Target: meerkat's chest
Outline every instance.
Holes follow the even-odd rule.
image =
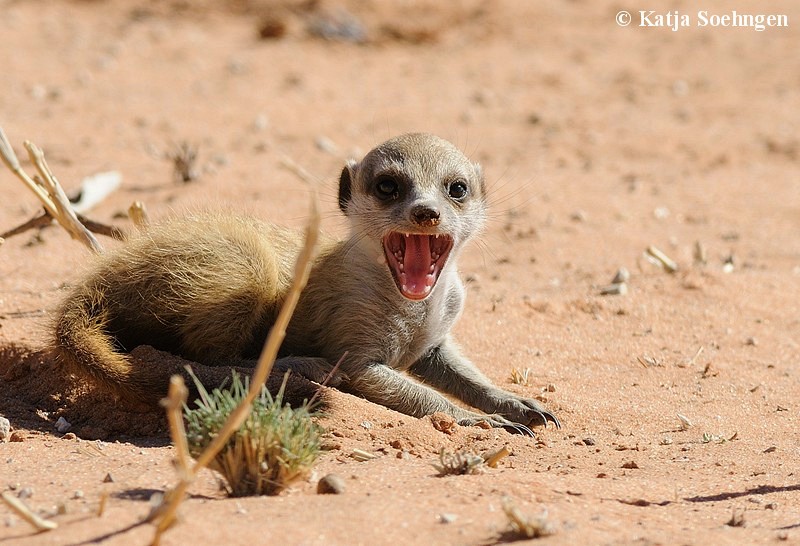
[[[396,348],[389,356],[387,364],[396,369],[406,369],[432,349],[442,343],[457,319],[461,311],[463,296],[460,287],[449,290],[445,290],[438,294],[433,294],[425,304],[411,307],[412,311],[406,313],[397,323],[399,329],[397,338],[398,342]]]

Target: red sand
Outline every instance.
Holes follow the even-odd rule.
[[[123,173],[123,186],[89,214],[99,221],[128,226],[119,216],[135,200],[145,201],[153,217],[198,206],[242,209],[283,224],[301,227],[307,207],[307,191],[279,162],[287,154],[320,178],[326,230],[342,234],[334,187],[343,161],[400,132],[429,131],[452,140],[483,165],[493,196],[492,220],[483,238],[463,256],[462,273],[470,280],[467,308],[456,330],[466,352],[496,383],[517,392],[542,397],[565,426],[538,430],[536,441],[497,430],[435,426],[431,419],[414,419],[336,392],[325,419],[327,451],[310,479],[277,497],[225,499],[210,471],[197,482],[163,543],[298,544],[492,544],[509,528],[500,505],[506,495],[532,516],[545,510],[557,533],[541,542],[557,544],[731,544],[797,541],[800,531],[798,394],[800,390],[800,187],[798,9],[796,2],[708,1],[701,7],[714,13],[788,13],[789,28],[643,28],[635,25],[619,28],[614,19],[621,5],[613,2],[417,2],[261,3],[100,1],[0,2],[1,124],[20,154],[23,138],[39,143],[67,191],[85,176],[110,169]],[[138,523],[148,511],[147,498],[176,482],[162,415],[131,412],[61,373],[43,351],[53,307],[87,262],[87,252],[56,228],[9,238],[0,249],[0,413],[10,420],[18,441],[0,444],[0,490],[33,492],[24,502],[58,522],[59,529],[37,536],[25,522],[0,505],[0,539],[6,544],[146,544],[154,529]],[[494,469],[480,475],[436,477],[439,448],[488,451],[505,445],[514,451]],[[306,32],[322,9],[334,14],[338,5],[361,20],[370,40],[365,45],[326,42]],[[0,231],[22,224],[39,209],[32,195],[8,173],[0,170]],[[177,184],[164,153],[183,141],[198,145],[199,180]],[[632,272],[628,295],[600,296],[599,291],[623,265]],[[641,257],[650,244],[676,259],[681,270],[669,275]],[[331,471],[345,479],[344,495],[316,495],[316,481]],[[512,369],[531,369],[528,387],[510,384]],[[707,251],[707,265],[694,264],[693,249],[698,240]],[[54,431],[60,416],[73,423],[76,436]],[[355,448],[378,454],[375,460],[357,462],[350,456]],[[269,15],[268,33],[284,34],[276,39],[258,39]],[[103,494],[110,495],[106,512],[95,516]],[[677,8],[696,19],[693,5]],[[678,413],[693,424],[683,431]]]

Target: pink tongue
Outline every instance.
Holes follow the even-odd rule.
[[[430,272],[432,261],[430,246],[430,237],[425,235],[411,235],[405,239],[406,246],[403,264],[405,276],[405,282],[408,292],[415,294],[426,294],[429,289],[428,276]]]

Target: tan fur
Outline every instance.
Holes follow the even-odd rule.
[[[448,332],[462,310],[464,292],[455,263],[464,243],[481,229],[487,204],[481,171],[448,142],[422,133],[393,138],[369,153],[362,162],[346,165],[340,181],[340,206],[351,222],[351,236],[343,241],[324,240],[290,326],[276,366],[277,374],[288,369],[319,382],[345,353],[341,370],[342,388],[414,417],[445,410],[465,425],[483,421],[529,433],[525,425],[558,421],[535,402],[495,388],[469,361],[462,357]],[[244,371],[251,368],[284,298],[301,241],[297,233],[240,215],[204,213],[168,220],[128,242],[120,251],[101,258],[90,274],[68,295],[56,319],[55,346],[62,359],[80,374],[93,378],[112,392],[134,399],[155,400],[164,394],[170,374],[183,371],[181,359],[161,367],[137,356],[136,346],[149,345],[194,362],[205,385],[215,387],[236,367]],[[387,265],[381,241],[390,231],[423,235],[442,234],[452,238],[452,250],[431,292],[421,300],[402,295]],[[398,195],[378,197],[377,180],[397,181]],[[491,415],[484,415],[455,406],[439,392],[450,394]],[[449,193],[455,180],[469,189],[465,196],[456,200]]]

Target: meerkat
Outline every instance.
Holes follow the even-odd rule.
[[[465,294],[456,263],[466,243],[482,229],[488,208],[482,170],[446,140],[427,134],[405,134],[378,145],[359,162],[349,161],[340,174],[337,204],[350,223],[349,238],[323,240],[283,342],[273,375],[289,370],[319,383],[341,358],[340,388],[415,418],[445,411],[463,426],[484,423],[531,435],[530,426],[561,423],[536,401],[497,388],[460,351],[449,331],[462,312]],[[118,250],[103,257],[65,299],[55,320],[55,349],[60,359],[81,375],[94,379],[114,393],[137,400],[156,401],[165,394],[171,373],[184,373],[181,364],[158,364],[136,357],[136,347],[148,345],[198,364],[204,372],[200,381],[221,383],[235,368],[246,372],[253,367],[290,284],[294,261],[303,242],[299,233],[245,216],[227,213],[195,213],[150,227]],[[446,394],[481,412],[454,404]]]

